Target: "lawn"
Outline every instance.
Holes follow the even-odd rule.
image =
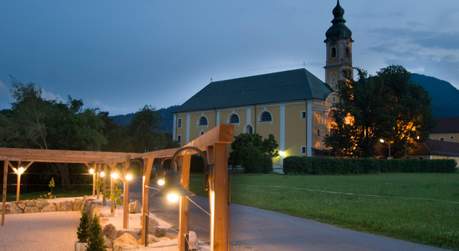
[[[291,176],[270,174],[266,175],[236,175],[231,177],[232,202],[280,212],[292,215],[337,225],[361,231],[372,232],[406,240],[459,250],[459,173],[452,174],[391,174],[340,176]],[[201,194],[202,176],[194,175],[192,179],[192,190]]]
[[[56,189],[52,194],[58,198],[65,197],[77,197],[86,195],[90,195],[92,193],[91,189],[92,188],[88,186],[86,187],[80,187],[74,188],[70,190],[64,191],[60,189]],[[38,199],[42,196],[47,194],[47,191],[43,191],[41,192],[35,192],[21,193],[20,198],[22,200]],[[7,201],[15,201],[16,199],[16,194],[14,193],[8,193],[7,196]]]

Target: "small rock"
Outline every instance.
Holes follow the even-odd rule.
[[[113,248],[113,240],[104,235],[104,243],[106,248]]]
[[[116,239],[117,235],[117,231],[114,225],[113,224],[109,224],[105,226],[104,227],[102,231],[104,235],[108,237],[108,238],[112,240]]]
[[[41,211],[42,212],[53,212],[57,210],[57,207],[55,203],[49,203],[49,204],[42,208]]]
[[[188,236],[188,246],[190,251],[194,251],[199,249],[198,242],[198,238],[196,232],[192,231],[189,231]]]
[[[83,204],[83,200],[81,199],[75,199],[73,203],[73,211],[78,211],[82,210]]]
[[[40,210],[47,206],[50,203],[46,200],[42,199],[38,199],[37,201],[36,199],[36,205]]]
[[[166,229],[157,227],[155,228],[154,229],[154,236],[158,237],[162,237],[166,236]]]
[[[128,233],[123,233],[121,236],[114,240],[113,245],[113,250],[116,251],[120,251],[131,248],[135,248],[138,246],[137,241],[135,237]]]
[[[36,201],[32,200],[29,200],[25,201],[26,208],[27,207],[35,207],[36,205]]]
[[[15,202],[14,204],[18,210],[19,212],[19,210],[23,212],[24,212],[24,210],[26,206],[26,204],[22,201],[17,201],[19,202]]]
[[[62,201],[57,204],[57,211],[72,211],[73,209],[73,205],[72,201]]]
[[[35,213],[40,212],[39,208],[35,206],[27,206],[24,211],[24,213]]]

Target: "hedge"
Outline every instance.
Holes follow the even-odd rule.
[[[287,157],[283,163],[283,170],[285,174],[309,174],[313,175],[326,174],[365,174],[376,173],[397,172],[420,173],[447,173],[456,172],[456,161],[451,159],[437,160],[402,159],[385,160],[369,159],[350,159],[328,158],[300,157]]]

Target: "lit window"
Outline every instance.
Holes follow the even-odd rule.
[[[271,122],[272,120],[271,112],[270,114],[268,111],[264,111],[261,115],[260,121],[263,122]]]
[[[208,125],[208,121],[206,117],[202,116],[199,121],[199,125],[202,126],[207,126]]]
[[[230,122],[232,124],[239,124],[239,116],[236,114],[232,114],[230,117],[229,123]]]
[[[178,119],[177,120],[177,127],[180,128],[181,128],[182,124],[182,119],[180,118]]]

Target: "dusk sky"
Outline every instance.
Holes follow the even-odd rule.
[[[211,80],[218,80],[304,67],[323,80],[325,57],[325,32],[330,25],[335,0],[318,1],[314,0],[233,0],[229,1],[195,0],[191,1],[157,0],[97,0],[64,1],[60,0],[15,0],[2,2],[0,20],[0,109],[9,107],[11,82],[10,75],[20,81],[37,83],[44,91],[45,97],[66,100],[68,95],[83,99],[87,107],[98,107],[113,114],[122,114],[136,111],[146,104],[159,108],[183,103]],[[424,0],[387,0],[383,1],[365,0],[342,0],[348,27],[353,31],[354,47],[354,66],[366,68],[370,73],[390,64],[401,64],[411,71],[444,79],[459,87],[459,0],[428,1]]]

